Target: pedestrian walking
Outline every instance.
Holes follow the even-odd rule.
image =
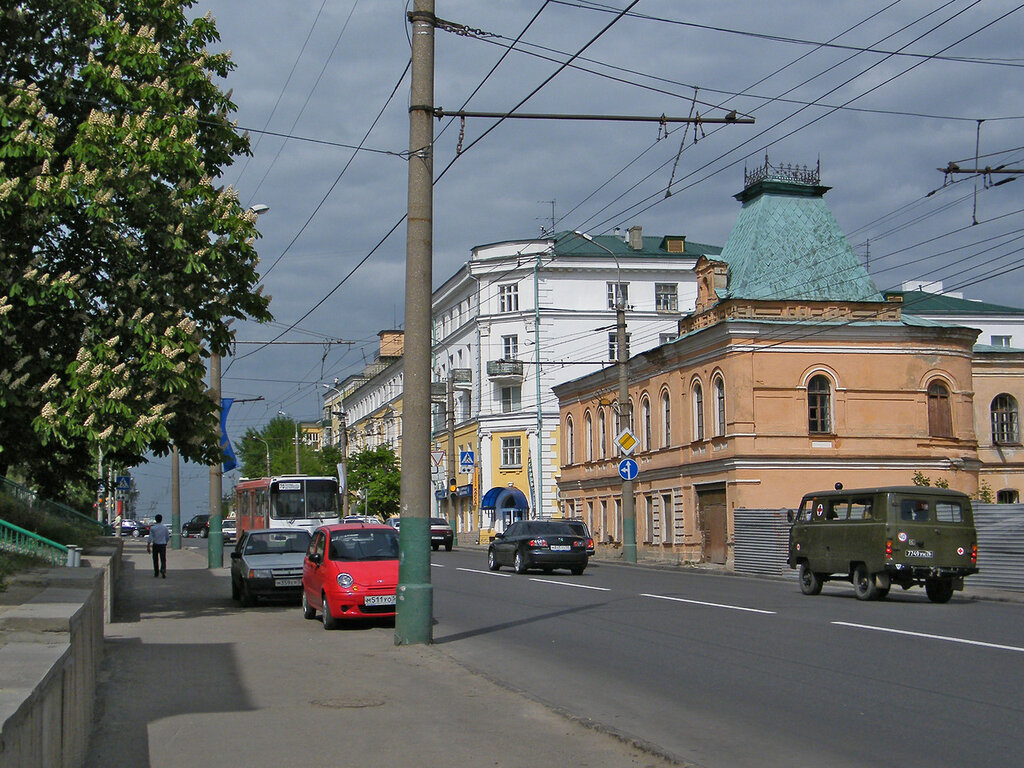
[[[147,544],[147,552],[152,554],[154,573],[155,578],[161,576],[166,579],[166,551],[170,536],[170,532],[167,526],[162,523],[162,515],[157,514],[155,518],[156,522],[150,528]]]

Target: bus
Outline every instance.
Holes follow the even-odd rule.
[[[337,478],[300,475],[288,475],[253,479],[241,478],[235,488],[236,500],[237,534],[239,541],[244,532],[251,529],[303,529],[311,533],[317,526],[339,522],[340,509],[339,483]]]

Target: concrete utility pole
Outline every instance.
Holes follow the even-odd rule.
[[[455,496],[457,488],[455,452],[454,377],[454,372],[449,372],[446,388],[447,430],[447,464],[449,473],[447,495],[447,517],[453,529],[453,545],[457,544],[458,530],[458,521],[455,517]]]
[[[407,237],[405,288],[405,327],[403,437],[403,470],[401,476],[401,496],[400,561],[395,632],[395,644],[426,644],[432,642],[432,587],[430,580],[429,500],[430,496],[430,417],[432,261],[433,104],[434,34],[435,20],[433,0],[415,0],[413,10],[409,15],[412,31]]]
[[[219,568],[223,566],[223,538],[221,521],[223,458],[219,457],[210,467],[209,506],[208,568]],[[211,353],[210,360],[210,395],[214,402],[219,431],[221,404],[221,358],[219,354]]]
[[[620,283],[616,292],[616,354],[618,373],[618,434],[627,429],[632,430],[632,414],[628,386],[628,368],[627,339],[625,317],[625,306]],[[626,562],[637,563],[635,504],[633,485],[633,480],[623,479],[621,493],[622,499],[623,531],[623,558]]]

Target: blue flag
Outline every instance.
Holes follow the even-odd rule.
[[[233,470],[238,466],[232,445],[227,435],[226,426],[228,413],[233,402],[233,398],[221,398],[221,433],[220,442],[224,456],[223,469],[225,472]]]

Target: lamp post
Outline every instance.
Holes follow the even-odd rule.
[[[295,431],[294,441],[295,451],[295,471],[296,475],[300,474],[299,443],[299,436],[298,432],[299,426],[297,421],[293,419]],[[292,418],[290,415],[282,410],[278,410],[278,414],[286,417],[290,419]]]
[[[572,233],[611,254],[615,262],[617,271],[615,292],[616,330],[616,361],[618,373],[618,401],[619,401],[617,430],[619,434],[626,429],[632,429],[632,416],[629,398],[628,383],[628,358],[626,351],[625,297],[621,277],[621,268],[616,254],[610,249],[595,241],[592,236],[578,231]],[[632,480],[622,479],[621,498],[623,521],[623,560],[632,563],[637,563],[635,503]]]
[[[338,417],[340,426],[339,445],[341,456],[341,461],[339,465],[339,478],[342,496],[342,515],[347,517],[349,507],[347,481],[347,451],[348,447],[346,417],[342,401],[342,408],[338,411],[331,411],[331,415]],[[333,390],[342,398],[342,393],[335,385],[321,384],[325,388]]]
[[[271,478],[271,464],[269,443],[264,439],[254,435],[247,435],[248,439],[263,442],[266,448],[266,476]]]

